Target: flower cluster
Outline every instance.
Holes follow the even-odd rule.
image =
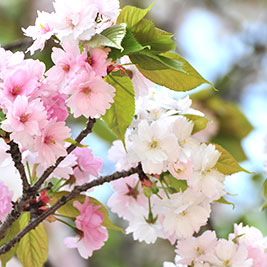
[[[193,237],[207,222],[211,212],[211,203],[223,201],[225,175],[234,173],[243,169],[229,156],[234,163],[234,172],[224,172],[220,160],[225,152],[221,147],[198,141],[214,132],[203,133],[207,120],[204,114],[190,107],[192,103],[189,97],[175,99],[163,88],[158,88],[139,71],[143,65],[150,71],[146,64],[131,63],[130,58],[150,58],[151,65],[156,60],[156,71],[171,69],[173,74],[181,72],[190,78],[190,70],[202,83],[207,82],[185,61],[175,61],[171,55],[165,57],[159,45],[167,43],[172,51],[173,43],[169,34],[159,30],[142,18],[148,12],[127,6],[128,14],[122,16],[124,21],[115,26],[120,10],[118,0],[78,0],[74,1],[54,0],[54,13],[39,12],[34,26],[24,29],[25,35],[34,39],[33,45],[28,49],[32,54],[39,49],[43,49],[46,41],[52,37],[58,45],[52,49],[53,67],[47,70],[40,60],[24,59],[24,54],[20,52],[13,53],[0,48],[0,131],[0,160],[4,161],[12,155],[16,167],[20,172],[23,183],[23,197],[15,204],[21,212],[31,212],[31,216],[38,216],[45,211],[49,221],[58,220],[75,229],[77,236],[65,238],[67,248],[76,248],[84,259],[103,246],[108,237],[106,226],[116,229],[109,220],[105,208],[97,200],[78,194],[92,187],[88,182],[97,177],[102,168],[102,160],[94,157],[92,150],[80,143],[87,129],[80,134],[76,141],[71,139],[71,130],[65,122],[70,113],[75,119],[83,115],[92,122],[108,112],[103,119],[121,139],[114,142],[109,152],[109,159],[116,163],[117,171],[123,171],[91,183],[97,185],[115,179],[111,183],[114,193],[107,202],[111,210],[130,223],[125,233],[132,233],[135,240],[153,243],[159,238],[167,239],[173,244],[178,241],[176,265],[165,262],[165,266],[265,266],[261,264],[266,261],[266,241],[257,229],[239,226],[235,226],[235,233],[229,236],[229,240],[217,239],[215,233],[208,231],[199,237]],[[0,223],[12,209],[12,192],[0,181]],[[159,35],[159,42],[155,39],[139,44],[142,36]],[[11,154],[11,143],[20,149],[21,155]],[[23,169],[20,160],[27,168],[27,178]],[[39,179],[47,170],[46,180]],[[68,198],[74,202],[64,206]],[[126,87],[118,81],[127,80]],[[196,84],[184,89],[190,91]],[[135,173],[121,180],[116,179]],[[128,99],[131,110],[127,111]],[[73,224],[67,223],[70,218]]]
[[[132,176],[122,181],[116,181],[111,184],[115,192],[108,202],[109,207],[121,217],[129,221],[130,226],[126,229],[127,233],[133,233],[134,239],[151,243],[155,242],[158,237],[165,238],[173,242],[178,239],[191,237],[194,232],[198,232],[201,226],[205,225],[210,215],[210,204],[225,194],[224,183],[225,175],[219,172],[215,166],[220,156],[220,152],[216,150],[214,145],[201,143],[192,136],[194,126],[194,122],[189,119],[191,114],[200,118],[203,114],[191,108],[191,101],[188,97],[177,101],[165,92],[157,92],[154,88],[149,88],[147,96],[137,99],[137,112],[131,127],[128,131],[125,140],[126,152],[123,148],[122,142],[115,141],[109,152],[110,159],[115,161],[119,170],[125,168],[136,166],[140,162],[148,178],[140,184],[137,175]]]
[[[215,232],[209,231],[204,232],[201,236],[188,238],[178,242],[176,251],[177,255],[175,259],[175,264],[168,262],[164,262],[164,267],[175,267],[198,266],[212,266],[217,267],[224,266],[247,267],[265,267],[267,262],[267,256],[266,252],[267,246],[267,238],[263,236],[261,232],[254,227],[242,226],[242,224],[238,225],[235,224],[234,229],[234,233],[229,234],[229,239],[217,239]]]

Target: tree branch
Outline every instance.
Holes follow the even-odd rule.
[[[13,209],[9,215],[7,217],[5,221],[0,227],[0,240],[4,238],[6,230],[10,228],[14,221],[18,219],[26,204],[28,204],[31,199],[37,194],[38,190],[42,184],[56,168],[65,158],[66,156],[57,159],[56,164],[46,169],[43,174],[35,184],[31,187],[29,189],[22,197],[21,199],[13,204]],[[93,119],[89,118],[86,128],[79,134],[75,140],[79,144],[88,134],[92,132],[92,129],[95,122],[95,119]],[[76,147],[76,146],[72,144],[67,149],[67,153],[70,154]]]
[[[0,255],[1,255],[7,252],[18,242],[30,231],[35,228],[43,221],[48,217],[54,213],[58,209],[71,200],[78,196],[82,192],[84,192],[93,187],[104,184],[106,182],[108,182],[116,180],[125,177],[127,177],[133,174],[138,173],[138,174],[143,172],[141,165],[140,164],[136,167],[131,168],[127,171],[116,172],[111,175],[101,177],[90,182],[82,185],[80,186],[75,186],[73,190],[66,196],[61,197],[61,199],[56,202],[56,204],[47,210],[39,216],[35,218],[22,230],[12,239],[1,247],[0,250]]]
[[[28,182],[24,166],[22,163],[22,157],[18,144],[12,140],[7,144],[10,146],[10,150],[7,151],[7,153],[10,153],[13,161],[16,168],[19,172],[22,181],[23,189],[23,194],[27,194],[30,188],[30,184]]]

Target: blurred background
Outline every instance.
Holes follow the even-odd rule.
[[[267,236],[267,211],[259,211],[263,201],[262,185],[266,176],[264,166],[267,156],[264,150],[267,133],[267,0],[161,0],[122,0],[120,6],[131,5],[143,8],[148,7],[152,2],[156,3],[149,14],[157,27],[173,33],[177,46],[176,52],[185,57],[198,72],[206,79],[214,83],[218,91],[212,90],[204,86],[189,93],[177,94],[180,96],[191,95],[194,107],[204,112],[207,116],[212,121],[205,132],[197,137],[201,140],[219,143],[229,151],[242,166],[255,174],[240,173],[227,178],[226,183],[227,190],[230,194],[225,198],[235,204],[235,209],[230,205],[214,205],[212,215],[208,225],[209,229],[215,229],[219,237],[227,237],[228,233],[232,231],[233,223],[240,222],[258,227]],[[86,261],[81,260],[77,252],[73,250],[64,248],[63,241],[64,237],[71,234],[63,225],[53,225],[47,229],[51,236],[50,256],[46,266],[63,266],[124,267],[161,267],[164,260],[172,261],[174,257],[173,247],[167,242],[159,240],[153,245],[147,245],[143,243],[134,242],[131,236],[124,236],[118,232],[110,231],[110,237],[104,248],[94,253],[93,257]],[[1,46],[9,45],[24,38],[21,29],[34,24],[37,10],[52,11],[52,0],[0,0],[0,42]],[[103,175],[115,171],[114,165],[107,158],[107,151],[115,137],[98,122],[94,135],[89,136],[85,142],[93,149],[95,155],[101,157],[104,161]],[[92,193],[95,197],[106,203],[112,191],[107,184]],[[48,68],[52,65],[50,58],[51,48],[49,44],[43,53],[37,53],[34,57],[43,60]],[[75,136],[85,123],[82,118],[79,122],[70,121]],[[111,215],[114,223],[126,227],[125,223],[119,220],[115,215]],[[20,266],[14,261],[7,266]]]

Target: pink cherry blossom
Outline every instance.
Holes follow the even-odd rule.
[[[102,226],[104,219],[104,214],[99,210],[100,206],[95,206],[89,202],[89,198],[87,196],[83,204],[77,201],[74,202],[74,206],[80,211],[80,215],[76,218],[75,222],[76,226],[81,232],[80,237],[71,237],[65,238],[64,242],[68,248],[78,248],[79,253],[83,258],[87,258],[92,256],[93,251],[100,249],[104,244],[104,243],[108,238],[108,232],[106,228]]]
[[[54,33],[53,29],[52,29],[50,20],[51,18],[51,14],[44,12],[37,11],[38,16],[35,22],[35,26],[30,26],[26,29],[22,29],[25,35],[32,38],[34,42],[31,47],[28,48],[27,53],[29,50],[32,56],[36,50],[43,50],[46,41],[49,40]]]
[[[55,93],[44,97],[42,97],[42,101],[46,110],[47,114],[47,118],[48,120],[52,119],[56,119],[56,121],[65,121],[67,118],[69,114],[68,113],[67,107],[65,102],[67,98],[67,95],[63,94]]]
[[[86,50],[81,55],[77,57],[77,63],[87,71],[89,72],[94,71],[96,76],[101,76],[103,77],[107,75],[107,68],[108,62],[107,57],[110,50],[109,48],[104,48],[98,47],[100,48],[93,48],[89,49],[90,54],[89,58]]]
[[[2,128],[8,132],[12,132],[11,136],[15,141],[19,142],[26,147],[32,141],[32,137],[36,136],[41,134],[40,128],[46,123],[46,112],[42,103],[39,99],[34,99],[33,101],[29,101],[25,95],[18,95],[13,104],[8,107],[8,112],[6,116],[6,120],[2,121]]]
[[[115,88],[104,81],[98,76],[94,76],[94,73],[91,73],[89,77],[87,73],[84,72],[78,76],[72,83],[71,87],[74,88],[71,97],[67,100],[67,104],[70,108],[74,118],[76,118],[82,115],[88,118],[89,117],[93,118],[105,114],[106,110],[110,108],[111,103],[113,103],[113,98],[115,94]]]
[[[53,165],[58,157],[67,155],[66,149],[64,147],[64,141],[65,139],[70,137],[70,130],[65,124],[65,122],[58,122],[54,120],[50,120],[47,124],[41,131],[41,135],[36,138],[36,151],[38,152],[39,158],[40,161],[43,166],[49,166]]]
[[[93,4],[91,0],[80,0],[74,1],[57,0],[53,3],[55,11],[51,20],[51,24],[55,32],[59,38],[70,41],[77,40],[89,40],[95,33],[95,21],[98,11],[97,7]]]
[[[73,77],[78,68],[77,64],[76,63],[76,57],[80,56],[79,48],[78,45],[73,45],[69,43],[67,43],[63,45],[64,50],[59,48],[54,47],[52,50],[51,58],[55,65],[46,72],[48,82],[52,83],[54,86],[55,84],[59,86],[60,92],[65,93],[65,88]]]
[[[3,90],[0,90],[0,104],[4,98],[14,102],[18,95],[25,95],[33,98],[37,94],[39,89],[41,85],[41,80],[43,76],[45,69],[45,65],[38,60],[27,59],[10,71],[6,71],[3,76]]]
[[[182,179],[186,180],[190,178],[192,176],[193,172],[192,165],[190,161],[184,162],[179,161],[175,162],[170,162],[168,166],[168,169],[173,176],[178,179]]]
[[[102,160],[99,158],[95,158],[93,154],[91,149],[87,148],[81,148],[77,147],[73,152],[73,153],[77,158],[77,164],[74,169],[74,175],[76,179],[76,184],[80,185],[84,183],[88,182],[93,178],[98,177],[98,173],[101,172],[102,166]]]
[[[130,220],[134,218],[134,215],[132,209],[133,205],[146,206],[147,204],[147,199],[144,194],[140,183],[138,184],[139,179],[137,175],[132,175],[128,177],[118,181],[112,181],[111,186],[114,191],[113,195],[109,198],[108,205],[111,209],[112,212],[117,213],[121,217],[125,219]]]
[[[217,240],[216,233],[214,232],[209,231],[205,231],[202,235],[196,238],[197,237],[190,237],[190,238],[179,241],[178,241],[176,253],[183,258],[178,263],[192,265],[192,262],[195,266],[195,264],[200,262],[203,260],[203,256],[213,252],[214,249],[217,244]]]
[[[3,221],[8,214],[11,210],[12,209],[12,205],[11,200],[12,202],[12,196],[13,194],[5,184],[1,181],[0,182],[0,222],[4,222]]]

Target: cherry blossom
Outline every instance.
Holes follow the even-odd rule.
[[[80,184],[86,183],[95,178],[99,176],[97,175],[101,172],[102,166],[102,160],[99,158],[95,158],[93,154],[91,149],[87,148],[79,148],[79,147],[74,150],[73,154],[75,155],[77,159],[77,163],[75,167],[74,168],[74,175],[76,179],[76,184],[82,185]]]
[[[104,244],[108,237],[108,232],[106,228],[102,226],[104,219],[104,214],[99,210],[100,206],[95,206],[89,202],[89,198],[87,196],[83,204],[77,201],[74,202],[74,206],[80,211],[80,215],[76,218],[75,223],[80,233],[80,237],[69,237],[64,239],[65,245],[69,248],[77,248],[80,254],[83,258],[87,258],[92,256],[93,251],[100,249]]]
[[[65,139],[70,137],[70,130],[66,125],[65,127],[65,122],[58,122],[54,120],[50,120],[47,124],[41,131],[41,135],[36,137],[36,145],[35,147],[39,157],[40,163],[44,166],[48,166],[53,165],[58,157],[67,155],[66,149],[64,147],[64,141]]]

